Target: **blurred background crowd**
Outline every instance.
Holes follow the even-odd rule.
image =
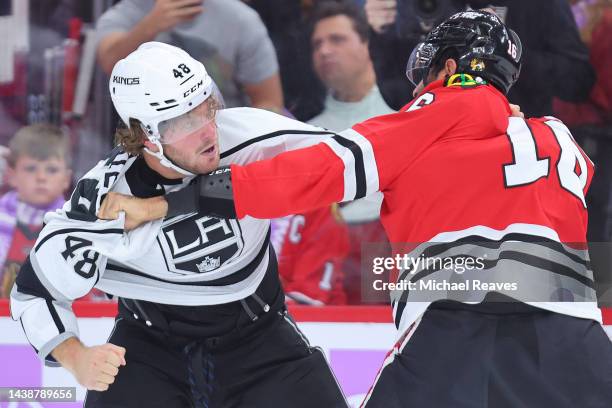
[[[556,116],[566,123],[577,141],[595,162],[597,171],[587,199],[589,207],[589,234],[596,280],[612,282],[610,244],[612,240],[612,1],[608,0],[251,0],[5,0],[0,3],[0,235],[0,298],[8,296],[16,275],[42,227],[44,213],[61,207],[75,182],[112,148],[112,135],[118,121],[108,94],[108,76],[114,64],[146,41],[156,40],[180,46],[202,62],[222,92],[226,107],[249,106],[266,109],[339,132],[370,117],[399,110],[412,99],[412,86],[405,76],[406,63],[414,46],[438,23],[456,11],[490,7],[522,38],[525,56],[520,78],[508,95],[510,102],[520,105],[526,116]],[[369,257],[389,254],[384,232],[378,220],[382,196],[376,195],[355,202],[282,218],[273,222],[273,242],[279,258],[279,267],[289,302],[314,305],[362,303],[362,265]],[[104,300],[103,294],[94,291],[87,299]]]

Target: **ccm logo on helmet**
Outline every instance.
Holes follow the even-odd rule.
[[[187,97],[188,95],[192,94],[203,85],[203,80],[200,80],[198,83],[186,91],[184,92],[183,97]]]
[[[137,85],[141,82],[139,82],[139,77],[128,78],[115,75],[113,78],[112,82],[116,84],[129,85]]]

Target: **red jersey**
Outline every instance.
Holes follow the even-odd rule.
[[[331,304],[336,305],[346,304],[346,295],[344,289],[344,276],[342,264],[349,251],[349,242],[347,225],[335,218],[330,208],[326,207],[301,214],[292,215],[275,221],[273,243],[277,251],[279,266],[279,273],[283,282],[284,289],[290,301],[306,304],[317,305]]]
[[[303,211],[334,202],[354,200],[378,190],[385,194],[380,217],[391,243],[433,244],[445,242],[444,252],[452,242],[459,248],[467,240],[488,241],[497,246],[539,241],[563,244],[534,260],[527,249],[513,249],[517,259],[508,259],[506,252],[486,267],[492,273],[504,273],[537,280],[538,285],[553,285],[551,292],[571,293],[573,302],[556,301],[557,297],[532,303],[538,307],[579,317],[602,320],[595,301],[592,274],[588,267],[588,255],[585,250],[587,218],[585,195],[593,174],[593,164],[574,141],[568,129],[555,118],[528,119],[512,118],[507,98],[493,86],[481,85],[472,87],[444,86],[441,80],[428,85],[416,99],[397,113],[376,117],[361,123],[318,145],[282,154],[272,159],[243,166],[232,166],[232,179],[238,216],[269,218]],[[398,305],[397,296],[394,300],[396,324],[404,329],[428,307],[428,302]],[[406,300],[404,292],[398,300]]]

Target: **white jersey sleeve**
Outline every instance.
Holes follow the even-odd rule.
[[[221,165],[238,164],[244,164],[273,157],[280,153],[314,145],[337,134],[332,131],[311,125],[268,111],[260,109],[243,107],[226,109],[220,111],[217,118],[221,156]]]
[[[19,274],[11,294],[11,312],[13,319],[21,321],[27,338],[42,359],[50,365],[56,364],[49,353],[59,344],[68,338],[79,334],[76,318],[72,311],[72,301],[87,294],[103,275],[108,257],[126,261],[141,254],[153,243],[162,221],[146,224],[128,233],[124,231],[124,217],[111,221],[98,220],[95,216],[103,196],[112,189],[114,183],[121,175],[127,161],[131,159],[125,153],[101,162],[80,180],[71,198],[60,210],[45,214],[45,225]]]

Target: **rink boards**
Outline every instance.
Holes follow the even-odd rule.
[[[390,323],[391,319],[389,308],[382,307],[331,307],[319,308],[297,307],[292,308],[292,313],[300,323],[300,327],[312,344],[321,347],[324,351],[351,405],[357,407],[370,386],[385,355],[393,343],[395,334],[394,326]],[[37,358],[28,343],[19,324],[8,317],[8,307],[5,300],[0,303],[0,386],[77,386],[77,402],[60,404],[26,403],[9,405],[0,401],[0,408],[47,408],[72,408],[81,407],[86,391],[78,386],[69,373],[63,369],[44,367]],[[105,343],[114,323],[115,305],[83,304],[74,309],[79,317],[79,325],[83,342],[90,345]],[[612,338],[612,310],[604,310],[604,327]]]

